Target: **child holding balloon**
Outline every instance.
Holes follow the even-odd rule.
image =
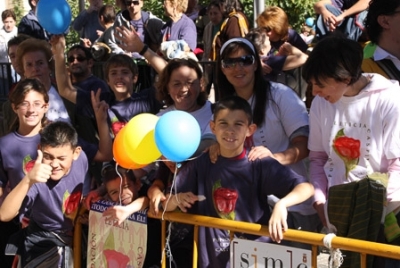
[[[274,241],[280,242],[287,227],[286,219],[287,215],[287,208],[306,200],[314,193],[313,186],[303,177],[295,173],[272,158],[266,158],[249,161],[247,151],[244,147],[245,139],[253,134],[256,129],[256,125],[252,123],[252,112],[249,102],[237,96],[233,96],[216,103],[214,111],[214,119],[209,123],[222,152],[215,165],[211,161],[209,155],[205,154],[183,166],[175,180],[175,186],[172,190],[172,194],[162,204],[166,211],[172,211],[179,207],[183,211],[219,218],[264,224],[268,222],[270,235]],[[199,232],[199,267],[229,267],[229,256],[230,234],[225,230],[200,227]],[[274,207],[272,214],[269,210],[267,196],[273,194],[281,198]],[[268,242],[268,237],[260,237],[256,240]],[[244,234],[237,234],[241,236],[247,236]],[[254,240],[254,237],[248,238]]]

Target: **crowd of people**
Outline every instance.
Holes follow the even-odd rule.
[[[12,9],[2,11],[3,28],[0,32],[0,62],[11,62],[14,79],[2,108],[0,151],[0,262],[3,267],[70,267],[73,262],[71,251],[75,219],[65,201],[66,196],[75,196],[87,210],[97,199],[106,199],[117,204],[104,212],[104,216],[120,224],[133,213],[146,209],[154,216],[167,211],[179,211],[225,219],[263,224],[269,227],[270,237],[234,234],[242,238],[308,249],[309,245],[286,241],[283,235],[288,228],[314,232],[329,231],[341,236],[391,244],[400,245],[400,206],[396,206],[400,200],[400,104],[395,96],[400,95],[400,51],[397,28],[400,17],[400,0],[322,0],[314,4],[316,16],[315,24],[305,23],[308,30],[315,28],[313,46],[291,27],[286,13],[281,7],[269,6],[255,18],[256,25],[253,29],[240,0],[213,0],[202,10],[195,0],[164,0],[163,5],[166,21],[143,9],[144,0],[116,0],[115,5],[103,4],[103,0],[89,0],[89,6],[72,21],[71,30],[79,32],[81,43],[67,47],[65,36],[48,33],[36,18],[35,10],[39,0],[27,0],[32,10],[18,22]],[[135,116],[146,113],[162,116],[171,111],[182,111],[192,114],[201,128],[201,143],[191,159],[178,164],[162,156],[154,163],[135,169],[120,167],[113,157],[113,140],[121,129]],[[229,249],[231,234],[225,230],[201,227],[199,231],[198,267],[229,267]],[[169,222],[167,263],[169,267],[192,267],[194,226]],[[161,267],[160,220],[148,219],[147,255],[143,267]],[[298,85],[308,85],[313,98],[309,107],[285,77],[294,74]],[[137,87],[139,76],[138,59],[149,66],[152,85],[146,89]],[[369,258],[368,267],[399,267],[399,261],[384,258]],[[348,253],[342,267],[357,267],[360,260]],[[92,69],[96,61],[102,61],[104,77],[96,77]],[[352,215],[371,210],[379,217],[364,213],[362,229]],[[363,54],[362,38],[370,39],[372,51]],[[378,181],[369,179],[380,172],[386,180]],[[360,187],[365,187],[366,200],[357,193]],[[338,199],[353,201],[338,204]],[[344,191],[351,196],[340,196]]]

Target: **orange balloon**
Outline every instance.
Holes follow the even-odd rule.
[[[125,128],[122,128],[118,134],[116,136],[114,140],[113,147],[113,155],[115,160],[118,164],[124,168],[129,169],[139,169],[145,167],[147,164],[146,165],[140,164],[135,163],[127,152],[126,150],[126,146],[124,146],[124,142],[126,133]]]

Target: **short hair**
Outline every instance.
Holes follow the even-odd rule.
[[[253,43],[255,48],[259,54],[262,49],[266,48],[265,42],[267,38],[269,38],[265,32],[261,29],[257,28],[253,29],[252,29],[246,34],[245,38],[252,42]]]
[[[41,130],[40,135],[41,135],[40,142],[41,148],[48,147],[48,146],[53,148],[70,145],[73,150],[78,146],[78,135],[76,131],[73,126],[66,122],[60,121],[56,121],[49,124]]]
[[[93,59],[93,57],[89,49],[85,47],[84,46],[79,44],[76,44],[72,46],[68,51],[67,55],[73,50],[77,49],[78,50],[82,50],[84,53],[86,58],[89,59]]]
[[[135,183],[136,182],[136,178],[132,170],[130,169],[126,169],[119,166],[118,166],[116,171],[116,164],[115,162],[111,162],[110,164],[103,168],[102,172],[103,182],[105,184],[116,179],[122,178],[125,179],[129,180]]]
[[[290,26],[289,24],[288,17],[284,10],[276,6],[272,6],[267,8],[257,17],[256,22],[258,26],[262,28],[266,28],[270,30],[274,30],[277,34],[279,36],[280,40],[287,40]]]
[[[321,83],[324,80],[330,78],[334,79],[335,81],[342,82],[350,78],[349,86],[359,79],[362,73],[361,67],[363,58],[363,50],[361,46],[358,42],[348,39],[343,36],[332,35],[323,39],[316,44],[302,68],[303,69],[302,76],[309,83],[313,78],[317,83]]]
[[[124,54],[117,54],[112,56],[105,62],[104,67],[104,74],[106,78],[107,82],[108,80],[109,72],[111,68],[116,67],[125,67],[129,68],[133,75],[133,76],[137,76],[138,74],[138,68],[136,64],[132,58]]]
[[[1,15],[2,17],[2,21],[6,20],[7,18],[12,17],[15,22],[16,20],[16,16],[15,12],[11,9],[7,9],[3,11]]]
[[[19,44],[16,54],[17,54],[17,62],[20,67],[24,70],[23,57],[26,53],[40,51],[44,53],[50,69],[54,71],[54,65],[53,56],[50,45],[47,41],[34,38],[29,38]]]
[[[47,91],[45,87],[39,80],[35,78],[31,79],[32,78],[27,78],[18,82],[14,90],[11,92],[10,97],[10,101],[17,109],[24,101],[25,97],[30,91],[34,91],[42,95],[43,95],[44,102],[47,104],[49,103],[49,96]],[[17,116],[15,120],[11,125],[11,129],[16,129],[19,125],[19,120]],[[45,115],[42,120],[42,126],[45,126],[47,123],[47,119]]]
[[[35,1],[33,0],[28,0],[29,5],[32,10],[33,8],[34,10],[35,6],[33,6],[32,1]],[[40,0],[36,0],[36,5],[39,1]]]
[[[110,4],[106,4],[101,7],[98,14],[99,20],[103,15],[104,22],[107,23],[111,23],[115,21],[116,13],[114,6]]]
[[[219,112],[226,109],[233,111],[237,110],[242,111],[245,113],[248,120],[248,124],[249,126],[252,122],[252,110],[250,104],[244,99],[238,96],[232,96],[222,99],[215,104],[213,113],[214,115],[214,120],[219,117],[218,116]]]
[[[11,47],[12,46],[17,46],[21,44],[24,41],[31,38],[34,38],[28,35],[24,34],[21,33],[16,36],[12,37],[7,43],[7,49]]]
[[[169,106],[175,103],[169,94],[168,89],[168,85],[170,81],[171,76],[174,71],[179,68],[185,66],[196,71],[197,78],[201,83],[202,77],[202,70],[197,62],[192,59],[180,59],[176,58],[169,61],[167,65],[162,71],[160,75],[156,86],[157,90],[157,98],[160,102],[164,102],[168,106]],[[208,98],[207,92],[202,89],[197,99],[197,105],[203,106]]]
[[[188,7],[188,0],[170,0],[173,5],[176,4],[177,6],[178,11],[183,12],[181,13],[185,13]]]
[[[243,13],[244,8],[242,2],[241,4],[240,0],[222,0],[220,5],[222,13],[226,16],[228,16],[228,14],[234,11],[242,11]]]
[[[381,34],[383,30],[382,26],[378,22],[378,17],[381,15],[391,15],[395,14],[396,10],[400,5],[400,0],[371,0],[369,6],[368,12],[365,21],[365,27],[368,35],[372,43],[378,44]]]

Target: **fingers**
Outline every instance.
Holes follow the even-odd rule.
[[[43,159],[43,154],[41,150],[37,150],[38,155],[36,160],[35,163],[36,164],[41,164]]]
[[[190,208],[197,200],[198,202],[198,196],[193,194],[193,193],[188,192],[190,193],[181,193],[177,195],[176,196],[179,208],[184,212],[188,212],[186,208]]]

